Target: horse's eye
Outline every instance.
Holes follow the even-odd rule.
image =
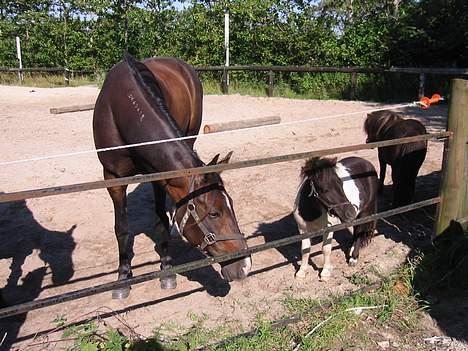
[[[209,212],[209,214],[208,214],[210,218],[218,218],[220,217],[220,213],[218,212]]]

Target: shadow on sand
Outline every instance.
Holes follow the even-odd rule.
[[[1,291],[1,305],[13,305],[33,300],[38,297],[42,290],[43,281],[46,276],[51,274],[51,279],[54,286],[66,283],[74,274],[72,258],[72,253],[76,245],[72,236],[75,226],[71,227],[67,232],[50,231],[37,222],[25,201],[6,203],[0,203],[0,239],[2,243],[0,247],[0,258],[3,259],[3,264],[9,264],[9,274],[6,284]],[[26,318],[27,313],[0,320],[0,340],[7,334],[0,347],[1,350],[8,350],[15,341],[19,331]],[[28,273],[23,277],[23,265],[28,257],[34,258],[38,257],[45,265]]]

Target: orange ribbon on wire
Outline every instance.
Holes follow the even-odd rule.
[[[442,98],[439,94],[433,94],[431,98],[425,97],[425,96],[420,98],[419,103],[420,103],[422,108],[425,109],[429,108],[431,104],[433,104],[437,103],[442,100],[443,100],[443,96]]]

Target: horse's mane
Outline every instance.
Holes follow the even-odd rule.
[[[307,160],[301,170],[301,176],[305,178],[311,178],[315,181],[320,173],[321,179],[329,179],[334,173],[334,168],[337,162],[337,158],[326,158],[314,157]]]
[[[170,114],[159,83],[145,64],[135,59],[132,55],[125,53],[123,61],[127,64],[131,72],[134,76],[138,85],[150,96],[149,103],[154,110],[159,112],[163,115],[174,130],[177,137],[183,137],[183,134],[173,118]]]
[[[150,96],[149,103],[153,110],[158,112],[165,118],[176,134],[175,137],[183,137],[184,135],[173,118],[170,114],[159,83],[153,74],[145,64],[135,59],[132,55],[125,53],[123,62],[125,62],[129,68],[130,72],[133,74],[138,85]],[[195,158],[204,164],[197,153],[191,147],[187,147]]]
[[[364,123],[364,130],[368,136],[368,140],[378,140],[381,135],[398,121],[403,120],[402,116],[394,112],[390,111],[377,111],[368,114],[366,119]]]

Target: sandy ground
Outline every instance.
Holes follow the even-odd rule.
[[[179,325],[181,330],[193,323],[189,316],[207,314],[209,325],[230,324],[239,328],[249,328],[257,315],[262,313],[277,319],[283,312],[280,300],[288,295],[320,297],[350,291],[356,287],[347,279],[354,273],[372,270],[384,274],[402,262],[412,247],[422,240],[421,233],[430,231],[431,222],[426,211],[418,225],[398,218],[400,225],[409,225],[409,232],[399,233],[395,228],[383,223],[379,225],[380,233],[363,253],[360,264],[352,268],[347,266],[343,250],[351,243],[348,235],[338,235],[333,254],[335,269],[333,279],[327,283],[319,282],[317,270],[306,281],[294,280],[299,254],[299,244],[255,254],[253,272],[247,280],[229,285],[220,278],[218,267],[204,269],[178,276],[178,285],[175,290],[162,291],[157,281],[134,286],[128,299],[117,301],[110,299],[110,292],[34,311],[0,324],[1,334],[8,332],[4,346],[16,339],[15,347],[24,348],[31,344],[36,333],[48,333],[56,325],[52,322],[58,315],[77,322],[95,315],[97,311],[113,325],[112,311],[120,312],[132,329],[141,335],[150,336],[155,327],[165,324]],[[11,304],[54,295],[112,281],[116,278],[117,246],[113,231],[113,211],[111,201],[105,189],[0,205],[0,234],[2,241],[0,252],[0,286],[5,286],[4,299]],[[67,105],[93,102],[99,91],[94,87],[44,89],[0,86],[0,139],[1,161],[6,161],[81,150],[92,149],[92,111],[58,115],[49,115],[49,108]],[[297,233],[291,213],[302,161],[224,172],[223,178],[234,202],[241,229],[248,235],[250,246]],[[302,124],[198,139],[195,146],[202,159],[207,162],[217,153],[234,152],[233,161],[362,143],[366,139],[362,130],[365,113]],[[204,102],[204,123],[278,115],[285,121],[291,121],[370,109],[380,105],[371,103],[232,96],[206,96]],[[102,179],[100,166],[95,154],[2,167],[0,174],[0,191],[7,192]],[[129,187],[130,232],[134,235],[134,275],[150,272],[160,267],[150,237],[153,231],[152,193],[147,185]],[[430,142],[427,158],[420,172],[417,188],[417,201],[437,194],[443,147],[442,142]],[[413,108],[401,109],[402,114],[419,117],[432,132],[445,127],[446,107],[440,106],[424,111]],[[177,263],[181,263],[203,257],[195,250],[175,241],[173,251]],[[377,166],[375,149],[354,153],[371,161]],[[318,243],[311,258],[317,269],[322,266]],[[388,187],[387,198],[381,201],[382,208],[386,207],[390,192]]]

